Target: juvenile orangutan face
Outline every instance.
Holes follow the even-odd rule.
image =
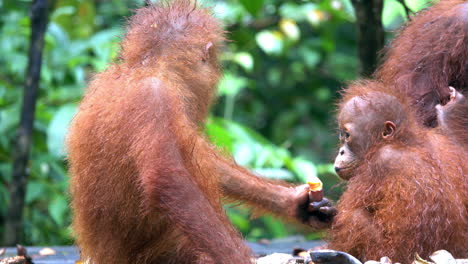
[[[366,154],[373,145],[380,140],[392,137],[395,130],[394,122],[386,121],[381,116],[378,106],[372,105],[373,101],[371,95],[369,98],[355,97],[344,104],[338,115],[339,130],[340,148],[334,164],[335,170],[342,179],[348,180],[355,175],[355,170],[363,161]]]

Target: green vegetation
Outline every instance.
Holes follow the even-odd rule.
[[[204,0],[205,4],[213,7],[215,14],[225,22],[229,40],[222,58],[225,71],[220,87],[219,98],[206,128],[210,139],[235,157],[238,163],[251,168],[268,177],[286,179],[293,182],[304,182],[308,176],[317,174],[321,177],[330,196],[336,199],[340,192],[339,188],[331,188],[339,182],[332,170],[333,149],[337,141],[334,129],[334,103],[338,96],[337,92],[346,82],[357,78],[356,38],[352,6],[348,0],[299,1],[295,0]],[[103,1],[81,0],[57,0],[51,14],[46,37],[29,172],[24,219],[25,229],[24,244],[72,244],[70,225],[71,212],[68,206],[66,152],[63,142],[68,124],[74,113],[92,72],[102,71],[116,57],[126,15],[131,15],[131,9],[144,5],[143,0],[115,0]],[[0,238],[9,197],[7,187],[12,175],[12,148],[18,124],[30,36],[28,11],[32,0],[0,0],[0,153]],[[283,237],[296,231],[269,216],[250,221],[247,209],[228,207],[227,211],[233,222],[248,239]],[[404,19],[403,8],[394,0],[385,0],[384,24],[389,30],[398,27]],[[425,1],[408,0],[409,6],[416,11]],[[311,239],[318,234],[310,234]]]

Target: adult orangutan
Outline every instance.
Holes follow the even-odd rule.
[[[375,76],[389,86],[404,92],[409,98],[409,103],[416,107],[416,118],[418,122],[430,127],[435,127],[437,123],[435,107],[438,103],[444,105],[449,100],[450,94],[449,86],[453,86],[466,95],[468,91],[468,2],[464,0],[441,0],[428,9],[419,13],[411,19],[407,26],[402,29],[399,34],[388,47],[384,62],[376,73]],[[468,141],[468,133],[464,131],[458,131],[462,133],[457,137],[463,137]]]
[[[379,259],[383,256],[389,256],[394,262],[411,263],[416,252],[425,259],[435,250],[446,249],[456,257],[467,258],[466,242],[468,238],[468,215],[467,211],[468,167],[463,148],[453,143],[446,133],[438,129],[425,128],[416,121],[416,115],[407,102],[406,94],[387,87],[379,82],[362,81],[347,88],[339,107],[338,119],[341,145],[335,164],[336,171],[340,177],[348,181],[347,189],[337,205],[338,212],[330,232],[329,248],[350,253],[362,260]],[[454,112],[446,111],[446,119]]]
[[[83,258],[95,263],[112,264],[127,263],[249,263],[251,254],[238,233],[229,223],[221,204],[222,197],[248,204],[261,212],[266,211],[288,219],[294,219],[318,229],[330,226],[332,209],[325,200],[310,205],[307,185],[294,187],[260,178],[252,174],[221,154],[206,140],[201,131],[211,103],[220,74],[218,51],[223,39],[223,30],[207,9],[197,7],[188,0],[175,0],[170,3],[153,5],[138,10],[129,22],[128,31],[122,43],[120,61],[95,76],[88,89],[70,129],[68,139],[71,182],[72,207],[74,213],[73,226]]]

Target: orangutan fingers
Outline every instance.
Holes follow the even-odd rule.
[[[332,207],[322,207],[319,209],[319,213],[320,212],[328,216],[335,216],[338,212],[336,208]]]

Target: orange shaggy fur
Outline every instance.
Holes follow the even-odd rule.
[[[169,3],[155,5],[139,9],[129,22],[127,34],[122,42],[121,60],[93,78],[69,131],[68,141],[71,181],[72,208],[74,213],[73,226],[83,258],[101,264],[157,263],[249,263],[251,254],[238,233],[229,223],[221,204],[222,196],[251,205],[260,211],[266,211],[290,219],[301,220],[316,228],[329,226],[307,212],[307,188],[293,187],[257,177],[217,152],[202,135],[202,127],[213,99],[220,72],[217,54],[224,38],[221,26],[206,9],[197,7],[188,0],[176,0]]]
[[[417,109],[416,115],[418,122],[433,127],[437,125],[435,106],[439,104],[445,104],[449,98],[449,86],[452,86],[466,95],[468,91],[468,3],[464,0],[441,0],[430,8],[421,12],[411,19],[407,26],[403,28],[389,46],[386,55],[385,61],[376,73],[376,77],[385,83],[407,94],[410,98],[409,102]],[[466,131],[460,131],[460,137],[467,137]]]
[[[338,203],[338,213],[330,231],[330,249],[348,252],[362,260],[377,260],[384,256],[390,257],[392,261],[407,264],[411,263],[416,253],[425,259],[434,251],[441,249],[449,250],[457,258],[468,258],[466,243],[468,239],[468,215],[467,211],[468,201],[468,166],[463,148],[452,143],[442,131],[423,127],[416,122],[416,115],[406,101],[406,96],[386,87],[381,83],[369,81],[362,81],[352,85],[345,90],[340,106],[340,112],[346,102],[357,96],[363,98],[369,102],[368,108],[361,115],[373,112],[378,116],[396,123],[395,137],[390,141],[377,140],[378,134],[369,139],[370,148],[364,159],[353,172],[354,176],[350,179],[345,192]],[[374,128],[373,119],[364,129]],[[382,99],[383,94],[391,95],[392,100]]]

